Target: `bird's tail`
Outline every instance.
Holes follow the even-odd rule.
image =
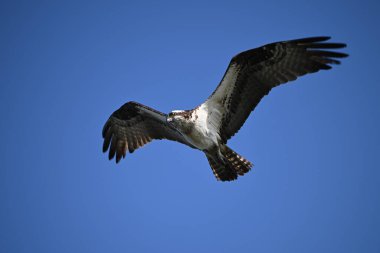
[[[212,153],[206,153],[206,156],[217,180],[224,181],[231,181],[237,179],[238,176],[242,176],[246,173],[252,168],[253,164],[232,150],[228,146],[224,145],[220,148],[220,152]]]

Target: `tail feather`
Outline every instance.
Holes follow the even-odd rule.
[[[217,180],[226,181],[230,181],[234,180],[248,172],[252,168],[253,164],[235,152],[225,145],[220,148],[221,157],[219,154],[211,154],[207,153],[206,155],[210,165]]]

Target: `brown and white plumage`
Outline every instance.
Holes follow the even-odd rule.
[[[120,161],[121,157],[125,157],[127,151],[132,153],[137,149],[152,141],[154,139],[166,139],[180,142],[184,144],[189,145],[180,133],[170,125],[166,123],[167,115],[151,108],[135,102],[128,102],[122,106],[112,114],[106,123],[103,128],[102,135],[104,139],[103,148],[103,152],[105,152],[109,149],[109,159],[112,160],[116,154],[116,162]]]
[[[154,139],[166,139],[179,142],[204,152],[217,179],[224,181],[230,181],[249,171],[252,166],[250,162],[233,151],[225,144],[241,128],[250,113],[270,90],[279,85],[296,79],[304,74],[330,69],[332,64],[340,64],[339,58],[347,57],[347,54],[328,50],[342,48],[346,44],[325,42],[330,37],[314,37],[273,43],[243,52],[233,57],[222,80],[214,92],[204,103],[192,110],[182,111],[174,111],[167,115],[146,106],[133,102],[128,102],[110,116],[103,129],[103,152],[109,150],[109,160],[116,156],[116,163],[125,156],[127,149],[130,153]]]
[[[347,57],[344,53],[328,51],[323,49],[335,49],[347,46],[341,43],[323,43],[331,37],[314,37],[273,43],[261,47],[243,52],[233,57],[221,82],[211,96],[207,99],[206,104],[221,105],[224,112],[223,116],[220,120],[220,132],[224,143],[235,134],[242,126],[252,110],[256,107],[263,97],[269,93],[271,89],[277,86],[294,80],[303,75],[316,72],[320,70],[327,70],[331,68],[330,64],[338,64],[341,62],[334,58]]]

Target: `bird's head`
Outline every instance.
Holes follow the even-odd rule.
[[[189,111],[181,110],[174,110],[167,115],[167,122],[177,127],[188,125],[187,124],[191,116],[191,114]]]
[[[184,119],[183,115],[184,111],[182,110],[175,110],[171,112],[167,115],[167,122],[170,123],[175,124],[175,123]]]

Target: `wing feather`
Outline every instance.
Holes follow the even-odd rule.
[[[326,51],[329,49],[338,49],[347,46],[342,43],[335,43],[325,42],[331,37],[314,37],[273,43],[254,49],[243,52],[233,57],[222,80],[214,92],[205,102],[207,108],[216,108],[221,111],[223,116],[218,118],[220,127],[219,132],[223,142],[227,142],[242,126],[252,110],[253,110],[265,95],[269,94],[270,90],[279,85],[295,80],[299,77],[308,73],[312,73],[322,70],[327,70],[331,68],[330,64],[340,64],[339,58],[347,57],[348,55],[344,53],[331,51]]]
[[[118,163],[121,159],[125,157],[127,150],[131,153],[148,143],[154,139],[166,139],[179,142],[191,146],[178,131],[166,122],[166,114],[160,112],[136,102],[128,102],[113,113],[103,127],[102,135],[104,139],[103,146],[103,152],[109,151],[108,155],[110,160],[116,156],[116,162]]]

